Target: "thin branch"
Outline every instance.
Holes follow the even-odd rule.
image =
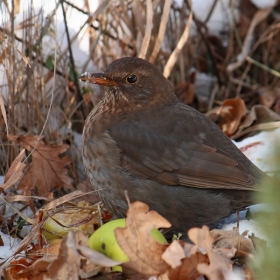
[[[160,49],[164,36],[168,20],[168,16],[170,11],[171,4],[171,0],[166,0],[164,6],[163,12],[160,25],[158,34],[155,45],[150,58],[149,61],[152,63],[154,63]]]
[[[183,47],[185,44],[188,38],[191,25],[193,17],[193,14],[191,5],[188,5],[191,7],[190,12],[189,18],[187,24],[179,41],[176,47],[173,51],[168,60],[164,69],[163,74],[166,78],[168,78],[170,74],[173,67],[174,67],[175,63],[177,60]]]
[[[143,40],[143,41],[140,52],[138,57],[141,58],[145,59],[147,52],[151,36],[152,27],[153,19],[153,15],[152,0],[147,0],[146,6],[147,4],[146,15],[146,23],[145,34]]]

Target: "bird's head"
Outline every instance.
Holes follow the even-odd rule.
[[[83,81],[108,87],[105,91],[105,100],[113,104],[113,106],[131,107],[135,110],[150,107],[162,105],[171,102],[176,99],[176,98],[169,83],[162,74],[157,67],[145,60],[139,58],[128,57],[117,60],[110,64],[104,73],[83,73],[80,78]]]

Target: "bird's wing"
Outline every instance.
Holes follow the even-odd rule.
[[[252,176],[243,165],[239,163],[231,157],[225,152],[214,147],[201,138],[192,135],[188,133],[184,123],[174,122],[171,133],[166,134],[160,125],[151,127],[150,123],[130,120],[126,120],[114,126],[108,131],[110,135],[115,141],[121,152],[121,162],[123,169],[127,171],[130,175],[140,178],[148,178],[169,185],[179,185],[190,186],[199,188],[228,189],[253,190],[256,186],[257,179]]]

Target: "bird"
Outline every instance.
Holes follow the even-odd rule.
[[[80,76],[80,80],[98,85],[105,88],[104,96],[89,114],[85,122],[82,139],[82,156],[86,172],[101,201],[113,213],[114,217],[125,217],[128,207],[125,194],[126,189],[130,201],[140,201],[146,203],[151,209],[156,211],[172,224],[172,232],[186,233],[188,229],[205,225],[213,228],[226,217],[254,203],[254,195],[263,176],[267,176],[250,161],[232,142],[215,123],[193,108],[179,101],[174,93],[169,81],[165,78],[157,67],[145,60],[135,57],[125,57],[112,62],[103,73],[96,73],[86,72]]]

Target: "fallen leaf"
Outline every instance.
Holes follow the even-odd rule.
[[[17,156],[12,163],[9,169],[6,174],[4,182],[4,184],[0,185],[0,188],[6,190],[12,186],[19,181],[21,177],[26,166],[22,161],[24,159],[25,155],[25,149],[22,149],[22,150]]]
[[[239,127],[238,131],[233,135],[230,138],[234,140],[238,138],[253,132],[267,129],[271,129],[278,128],[279,126],[280,116],[276,113],[274,112],[270,109],[262,105],[257,105],[253,106],[250,112],[243,121]]]
[[[169,266],[161,257],[167,246],[156,241],[151,235],[151,230],[155,228],[168,228],[172,225],[168,221],[153,210],[149,211],[149,207],[142,202],[136,201],[130,205],[127,213],[126,224],[126,228],[117,228],[115,231],[116,238],[119,245],[129,258],[130,261],[123,264],[123,270],[126,276],[132,279],[137,279],[141,276],[155,276],[165,273]]]
[[[208,257],[206,254],[202,254],[199,250],[198,246],[186,243],[182,245],[177,241],[173,241],[169,247],[166,250],[163,255],[163,259],[172,267],[169,272],[168,276],[170,280],[197,280],[198,277],[202,275],[197,271],[197,265],[200,263],[208,263]],[[178,259],[180,259],[180,265],[178,260]]]
[[[43,254],[45,254],[45,257],[56,255],[58,255],[60,246],[62,241],[62,239],[51,239],[53,240],[48,240],[46,245],[42,248],[39,251]]]
[[[185,257],[185,253],[184,250],[180,244],[178,240],[174,240],[168,247],[162,255],[162,259],[173,268],[175,268],[181,265],[182,264],[181,260]]]
[[[245,116],[246,112],[246,108],[245,104],[243,100],[239,98],[234,98],[236,99],[228,99],[223,102],[220,112],[221,124],[222,129],[225,134],[229,136],[233,135],[237,130],[239,127],[241,121]]]
[[[29,195],[31,190],[36,186],[38,190],[38,195],[42,196],[49,195],[47,194],[56,188],[57,189],[63,187],[67,188],[72,189],[72,179],[68,175],[67,170],[65,167],[71,163],[71,159],[68,157],[60,157],[60,154],[64,153],[68,149],[68,145],[64,145],[50,146],[44,145],[39,136],[28,135],[24,136],[20,136],[8,135],[8,139],[11,141],[14,141],[32,153],[32,162],[29,167],[27,171],[24,175],[18,186],[18,190],[23,190],[24,194]]]
[[[218,248],[228,248],[226,249],[235,248],[242,251],[243,251],[247,253],[251,253],[255,250],[254,249],[252,241],[244,236],[239,234],[239,229],[237,228],[233,228],[235,229],[227,231],[225,230],[221,230],[215,229],[210,232],[211,235],[214,239],[213,245]]]
[[[58,256],[47,258],[42,258],[36,261],[31,265],[17,273],[17,278],[26,277],[29,279],[53,279],[51,280],[67,279],[71,280],[78,279],[82,279],[93,276],[100,272],[103,266],[107,266],[110,267],[121,263],[110,259],[98,252],[89,249],[87,244],[88,238],[80,231],[76,231],[75,233],[72,231],[62,240],[58,250]],[[53,250],[57,251],[57,240],[53,246]]]
[[[246,118],[244,120],[240,126],[239,131],[239,132],[244,129],[249,127],[254,124],[255,125],[257,124],[271,122],[276,121],[280,121],[280,116],[268,108],[262,105],[256,105],[254,106],[253,106],[250,112]]]
[[[203,248],[207,253],[209,259],[209,263],[198,263],[197,268],[198,272],[206,276],[211,280],[222,280],[227,279],[228,275],[232,272],[232,265],[230,260],[234,255],[237,249],[222,249],[224,250],[213,249],[212,246],[214,239],[211,235],[207,226],[203,226],[202,228],[193,228],[188,231],[188,235],[191,241],[199,247]]]

